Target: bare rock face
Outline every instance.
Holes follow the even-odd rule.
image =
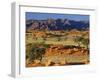
[[[46,52],[42,60],[43,64],[46,64],[44,65],[49,66],[52,62],[56,64],[64,65],[68,63],[87,63],[88,61],[88,51],[85,49],[71,48],[72,49],[66,48],[63,47],[65,46],[60,46],[54,45],[56,46],[51,46],[50,48],[46,49]]]
[[[36,64],[40,63],[40,60],[34,60],[34,63],[38,63]]]

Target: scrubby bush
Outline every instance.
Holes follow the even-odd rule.
[[[33,46],[30,52],[29,59],[30,57],[30,61],[32,61],[36,59],[41,60],[45,52],[45,48],[41,48],[34,46]]]

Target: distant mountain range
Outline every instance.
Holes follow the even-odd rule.
[[[26,20],[26,29],[29,29],[38,30],[36,29],[41,30],[69,30],[73,29],[82,30],[88,30],[89,28],[89,22],[87,21],[79,21],[64,19],[56,19],[48,18],[50,19],[42,20]]]

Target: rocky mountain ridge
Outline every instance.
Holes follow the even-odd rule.
[[[40,30],[69,30],[73,29],[82,30],[88,30],[89,28],[89,22],[87,21],[78,21],[66,19],[55,19],[49,18],[45,20],[33,20],[35,19],[30,20],[26,20],[26,29]]]

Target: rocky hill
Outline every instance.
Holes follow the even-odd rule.
[[[26,20],[26,29],[40,30],[69,30],[73,29],[82,30],[88,30],[89,28],[89,22],[87,21],[79,21],[64,19],[56,19],[48,18],[50,19],[42,20],[33,20],[35,19],[31,20]]]

